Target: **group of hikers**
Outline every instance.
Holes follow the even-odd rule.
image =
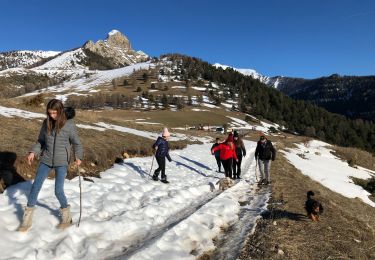
[[[64,108],[62,101],[57,99],[51,99],[46,106],[46,113],[47,117],[42,124],[37,141],[32,147],[27,156],[27,160],[30,166],[36,156],[40,155],[40,161],[32,187],[27,200],[27,205],[25,208],[22,222],[18,230],[24,232],[28,230],[32,224],[33,215],[37,201],[38,195],[42,187],[43,183],[51,171],[55,170],[55,194],[60,204],[61,218],[58,228],[63,229],[71,225],[72,221],[70,206],[67,201],[64,191],[64,181],[66,177],[71,156],[71,147],[73,147],[75,163],[78,167],[83,159],[83,148],[76,130],[75,124],[73,120],[75,113],[74,109]],[[240,179],[242,158],[246,156],[246,150],[243,141],[236,130],[229,134],[227,139],[221,144],[220,139],[216,137],[216,143],[212,146],[211,153],[215,155],[218,167],[218,172],[221,172],[221,165],[223,165],[225,176],[234,179]],[[271,142],[262,134],[256,148],[255,157],[258,163],[261,176],[260,184],[268,184],[270,181],[270,161],[275,159],[276,152]],[[158,166],[152,177],[153,181],[158,181],[159,172],[161,175],[161,182],[168,183],[165,171],[166,158],[171,162],[172,160],[169,154],[169,147],[168,140],[171,134],[166,127],[153,145],[154,153]]]
[[[220,143],[220,138],[216,138],[216,142],[211,146],[211,152],[215,157],[217,164],[218,168],[218,172],[221,172],[221,165],[223,165],[225,176],[234,179],[241,179],[241,168],[242,158],[246,156],[246,151],[243,140],[239,135],[237,131],[232,132],[234,133],[229,133],[228,137],[224,142]],[[276,156],[276,151],[271,141],[266,138],[265,134],[262,133],[256,147],[255,154],[255,159],[259,168],[260,176],[259,185],[268,185],[270,182],[270,160],[275,160]]]

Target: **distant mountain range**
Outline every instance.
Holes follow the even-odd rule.
[[[342,76],[335,74],[328,77],[323,77],[314,79],[310,79],[287,77],[278,76],[274,77],[268,77],[261,74],[252,69],[239,69],[217,63],[213,65],[224,69],[229,67],[243,74],[259,80],[264,83],[281,91],[292,98],[308,101],[324,108],[331,112],[341,114],[354,119],[362,119],[375,121],[375,76]]]
[[[117,30],[113,30],[107,34],[107,39],[94,42],[89,40],[80,47],[66,51],[12,51],[0,53],[0,90],[4,93],[12,92],[12,88],[27,84],[38,85],[38,81],[43,81],[43,86],[57,83],[69,79],[82,77],[84,71],[95,70],[109,70],[139,63],[149,60],[149,56],[142,51],[134,51],[127,37]],[[322,107],[332,112],[337,113],[353,118],[360,118],[375,121],[375,76],[362,77],[334,75],[315,79],[307,79],[278,76],[270,77],[263,75],[252,69],[243,69],[215,63],[215,67],[224,69],[231,68],[245,75],[250,76],[269,86],[279,90],[293,98],[305,100]],[[10,75],[17,80],[10,80]],[[25,75],[32,77],[25,80]],[[6,96],[13,96],[17,94],[7,94]],[[49,79],[43,77],[48,74]]]

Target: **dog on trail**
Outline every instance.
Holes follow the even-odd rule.
[[[222,178],[215,184],[219,184],[219,190],[223,191],[233,186],[234,185],[233,180],[228,177],[224,177],[226,178]]]
[[[307,213],[307,215],[313,222],[320,221],[320,219],[319,215],[323,213],[323,207],[321,203],[311,197],[315,196],[313,191],[308,191],[307,194],[307,199],[305,203],[305,209]]]

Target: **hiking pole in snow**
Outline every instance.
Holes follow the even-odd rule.
[[[151,177],[151,174],[153,166],[155,156],[157,149],[156,147],[155,152],[153,152],[152,164],[151,165],[149,176]]]
[[[152,168],[153,168],[153,164],[155,156],[153,154],[152,161],[152,162],[149,175],[151,176]]]
[[[82,211],[82,185],[81,181],[80,168],[78,164],[77,166],[77,172],[79,179],[79,183],[80,199],[80,208],[79,219],[77,225],[77,227],[79,227],[81,219]]]
[[[257,168],[258,162],[256,158],[255,159],[256,165],[255,169],[255,173],[256,181],[259,182],[257,174]]]

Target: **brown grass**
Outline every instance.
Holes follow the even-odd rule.
[[[375,259],[375,208],[368,205],[357,199],[349,199],[324,187],[301,173],[282,156],[279,156],[272,166],[271,172],[273,180],[272,189],[272,195],[268,210],[259,221],[254,234],[249,236],[239,259],[331,259],[335,258],[346,259]],[[307,190],[313,190],[316,198],[324,205],[324,213],[321,217],[321,221],[317,223],[305,218],[304,204]]]
[[[356,148],[346,147],[342,147],[334,146],[330,149],[334,149],[334,153],[333,154],[345,161],[349,161],[352,160],[354,164],[371,170],[375,171],[375,156],[370,153]]]

